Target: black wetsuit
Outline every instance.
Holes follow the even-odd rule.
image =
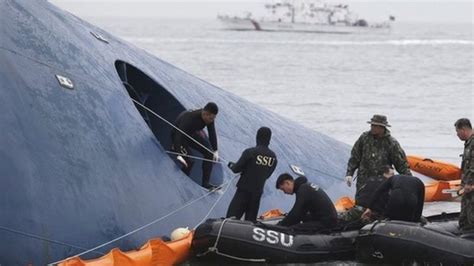
[[[361,186],[360,190],[358,193],[359,196],[358,201],[358,205],[368,209],[375,192],[378,188],[386,179],[384,176],[379,176],[377,177],[372,177],[368,178],[365,184]],[[388,192],[380,194],[381,198],[375,203],[372,209],[380,213],[384,212],[386,206],[385,205],[388,201]]]
[[[175,126],[190,136],[211,151],[217,151],[217,138],[214,123],[207,125],[205,123],[201,115],[202,109],[191,111],[185,111],[178,116],[175,122]],[[172,141],[173,145],[172,149],[179,153],[190,154],[190,147],[202,154],[205,159],[209,160],[213,160],[213,154],[202,147],[174,128],[171,133]],[[202,161],[202,182],[203,186],[208,185],[213,165],[211,161]],[[186,161],[189,167],[182,169],[188,176],[192,168],[193,160],[188,157],[183,157]],[[206,125],[209,134],[209,141],[206,137],[204,132],[202,131]]]
[[[231,170],[235,173],[241,173],[241,176],[237,184],[237,190],[229,206],[226,217],[235,217],[239,220],[245,212],[245,220],[254,221],[256,220],[259,208],[261,195],[262,195],[265,182],[272,174],[277,164],[277,159],[275,153],[270,149],[268,147],[270,141],[271,131],[267,127],[268,131],[260,129],[257,134],[257,146],[252,148],[246,149],[242,154],[239,160],[234,164],[230,164]]]
[[[319,231],[325,229],[331,229],[337,225],[337,213],[333,203],[325,192],[317,185],[307,182],[307,178],[302,176],[294,180],[294,192],[296,196],[295,204],[291,210],[283,220],[279,222],[279,225],[286,226],[291,226],[296,229],[311,231]],[[304,222],[301,225],[300,222]]]
[[[386,197],[387,201],[383,205],[386,205],[384,216],[393,220],[399,220],[415,222],[419,222],[422,214],[424,199],[425,188],[423,182],[416,177],[404,175],[396,175],[389,178],[381,184],[375,192],[369,207],[371,209],[383,204],[379,203],[384,199],[383,195],[389,192],[389,197]]]

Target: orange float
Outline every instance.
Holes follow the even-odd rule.
[[[354,206],[355,206],[355,200],[349,197],[342,197],[335,203],[335,207],[337,211],[338,212],[344,212],[350,209]]]
[[[456,180],[461,178],[461,169],[457,166],[453,164],[422,157],[418,156],[409,155],[407,158],[410,169],[417,172],[429,177],[439,180],[449,181],[452,180]]]
[[[271,210],[264,212],[259,218],[263,220],[267,220],[271,218],[274,218],[283,216],[285,214],[279,209],[271,209]]]
[[[73,257],[62,262],[57,265],[64,266],[110,266],[114,265],[119,266],[139,266],[162,265],[174,265],[184,262],[188,257],[192,241],[193,233],[191,232],[185,237],[178,240],[166,242],[160,239],[153,239],[149,241],[138,250],[125,252],[121,251],[117,248],[113,249],[107,254],[97,259],[83,260],[78,257]]]
[[[459,189],[461,181],[459,180],[454,180],[452,181],[437,181],[427,184],[425,184],[425,202],[440,201],[449,201],[454,199],[450,193],[443,193],[443,190],[448,189]]]
[[[425,185],[425,195],[424,202],[441,201],[450,201],[456,199],[449,193],[443,193],[443,190],[448,189],[460,189],[461,180],[455,180],[451,181],[436,181]],[[355,200],[349,197],[341,197],[335,204],[336,210],[339,212],[343,212],[348,210],[355,205]]]

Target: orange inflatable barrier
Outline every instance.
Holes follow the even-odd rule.
[[[461,169],[457,166],[453,164],[435,160],[431,160],[431,159],[418,156],[409,155],[407,157],[408,163],[411,169],[426,176],[439,180],[449,181],[452,180],[456,180],[461,178]]]
[[[107,254],[100,258],[88,260],[83,260],[78,257],[71,258],[64,261],[59,264],[61,266],[140,266],[163,265],[174,265],[184,262],[188,257],[192,241],[193,233],[191,232],[185,238],[174,241],[166,242],[160,239],[153,239],[149,241],[138,250],[125,252],[121,251],[117,248],[113,249]]]

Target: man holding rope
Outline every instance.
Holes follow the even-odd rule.
[[[213,189],[217,187],[209,183],[213,165],[212,161],[218,161],[217,140],[216,132],[214,122],[218,112],[218,107],[214,102],[209,102],[201,109],[190,111],[185,111],[178,116],[175,122],[176,129],[174,127],[171,134],[172,142],[172,150],[185,156],[178,155],[177,159],[182,165],[182,169],[188,176],[192,169],[193,163],[192,159],[186,155],[191,153],[191,148],[201,153],[205,160],[202,163],[202,187],[209,189]],[[206,135],[203,130],[205,126],[207,128],[209,136],[209,141],[206,137]]]
[[[237,190],[228,208],[226,218],[233,217],[240,219],[245,213],[245,220],[256,221],[260,203],[260,199],[263,191],[266,180],[271,176],[277,165],[277,159],[275,154],[269,147],[272,131],[267,127],[262,127],[258,129],[256,139],[256,146],[245,150],[239,159],[236,163],[229,162],[228,167],[235,173],[242,173],[237,185]]]

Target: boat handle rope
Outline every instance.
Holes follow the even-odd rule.
[[[129,236],[142,230],[180,211],[185,208],[206,197],[214,193],[218,189],[214,189],[209,191],[201,196],[193,200],[189,201],[180,207],[174,210],[163,216],[158,218],[151,222],[142,226],[123,235],[104,243],[80,253],[63,259],[55,262],[49,263],[47,266],[56,265],[70,258],[79,257],[88,253],[94,252],[98,249]],[[216,205],[218,201],[222,198],[225,193],[224,191],[219,197],[206,215],[202,221],[195,226],[196,227],[204,221],[211,212]],[[225,183],[220,186],[221,187],[227,184],[226,192],[233,180],[240,175],[236,174],[232,179]],[[84,250],[86,248],[80,248]],[[73,245],[69,247],[74,247]],[[103,255],[103,253],[99,253]]]
[[[243,258],[235,256],[230,255],[219,251],[217,247],[221,236],[224,225],[229,219],[230,218],[225,218],[222,222],[219,228],[219,230],[217,235],[216,240],[213,246],[208,248],[208,250],[200,254],[195,255],[198,257],[200,257],[204,256],[209,253],[212,252],[218,255],[237,260],[241,261],[252,262],[264,262],[267,260],[263,259],[253,259]]]
[[[179,128],[169,121],[156,113],[152,110],[143,104],[138,101],[134,100],[136,99],[131,99],[132,101],[141,107],[172,127],[185,136],[210,153],[213,154],[214,152],[210,150],[210,149],[199,142]],[[229,162],[223,158],[219,156],[219,160],[220,159],[226,163]]]

